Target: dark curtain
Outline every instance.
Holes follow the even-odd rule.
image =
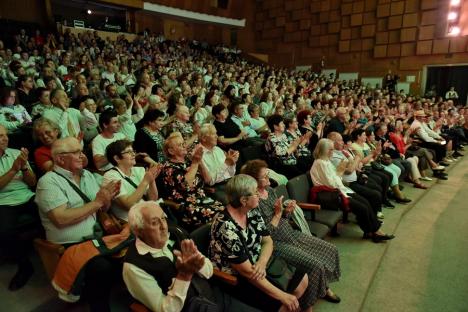
[[[445,98],[445,93],[453,86],[457,92],[459,97],[458,102],[463,105],[467,103],[468,85],[467,81],[468,77],[468,66],[440,66],[436,67],[428,67],[428,74],[426,82],[426,93],[433,87],[431,86],[436,86],[437,95]]]

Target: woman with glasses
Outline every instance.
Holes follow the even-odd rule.
[[[164,144],[164,149],[167,159],[163,166],[158,182],[161,192],[164,191],[161,195],[164,199],[168,199],[180,204],[180,208],[176,213],[179,221],[184,228],[190,231],[204,224],[209,223],[217,212],[224,209],[222,203],[207,196],[204,189],[205,183],[209,183],[210,177],[202,161],[203,153],[203,147],[199,145],[194,148],[193,154],[188,157],[188,153],[186,144],[180,132],[173,132],[166,140]]]
[[[108,145],[106,149],[106,156],[108,160],[114,167],[109,170],[104,174],[103,185],[107,185],[110,181],[121,181],[121,186],[120,191],[115,197],[112,202],[111,211],[115,216],[124,221],[128,221],[128,212],[131,207],[142,200],[154,200],[158,199],[158,192],[155,181],[160,172],[161,168],[159,165],[154,165],[145,170],[145,167],[136,167],[136,154],[132,147],[132,142],[128,140],[118,140]],[[151,159],[145,154],[138,154],[142,156],[144,161],[151,164]]]
[[[246,174],[256,179],[259,198],[258,210],[263,218],[274,242],[276,254],[283,258],[297,268],[300,268],[308,274],[310,291],[309,304],[313,305],[318,298],[323,298],[328,301],[335,303],[340,302],[340,298],[332,292],[328,286],[330,283],[338,280],[340,276],[340,267],[338,250],[334,245],[316,237],[309,233],[305,233],[293,227],[290,222],[294,209],[301,209],[296,206],[295,201],[290,201],[283,210],[283,197],[278,197],[274,189],[270,187],[270,183],[267,164],[262,160],[250,160],[243,165],[241,173]]]
[[[223,285],[225,291],[242,301],[262,311],[313,311],[310,302],[310,284],[307,274],[298,268],[287,286],[286,291],[279,288],[268,280],[266,270],[267,266],[273,251],[273,241],[266,225],[258,210],[259,196],[257,182],[249,175],[241,174],[231,178],[226,185],[228,204],[225,210],[216,215],[211,226],[211,239],[209,247],[209,256],[213,264],[220,270],[237,276],[238,282],[234,287]]]

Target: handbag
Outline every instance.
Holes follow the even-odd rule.
[[[379,162],[375,161],[372,161],[371,164],[372,169],[379,171],[385,170],[384,169],[385,167]]]
[[[266,276],[267,280],[271,282],[275,286],[280,289],[284,291],[288,291],[288,287],[295,273],[295,267],[291,266],[283,259],[279,257],[272,255],[269,260],[267,264],[266,271]],[[254,262],[248,249],[242,233],[238,232],[239,238],[246,252],[251,263],[254,264]]]
[[[366,185],[368,181],[369,178],[368,175],[362,172],[359,172],[357,176],[357,182],[362,185]]]
[[[102,237],[102,230],[104,230],[104,233],[108,235],[119,234],[122,229],[122,225],[118,219],[113,215],[107,212],[99,210],[97,213],[97,223],[94,231],[96,235],[94,236]],[[65,179],[72,188],[82,199],[86,203],[92,202],[91,201],[88,196],[81,191],[77,186],[64,176],[56,171],[53,171],[58,175]],[[103,228],[99,230],[99,224]]]
[[[390,155],[386,154],[384,154],[380,159],[380,160],[383,165],[387,166],[392,164],[392,159]]]

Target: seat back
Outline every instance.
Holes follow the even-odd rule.
[[[308,203],[309,201],[309,195],[310,187],[308,179],[305,173],[289,180],[287,184],[287,189],[289,194],[292,199],[294,199],[299,202],[304,203]]]
[[[274,187],[275,192],[277,195],[279,197],[283,196],[283,200],[290,199],[290,198],[286,185],[280,185],[275,188]]]
[[[191,233],[190,232],[190,237],[192,238],[196,245],[198,249],[202,254],[206,255],[208,254],[208,250],[211,238],[210,235],[211,227],[211,223],[209,223],[201,226],[195,230]]]
[[[289,180],[286,186],[291,199],[293,199],[301,203],[309,203],[309,194],[310,186],[308,178],[306,174],[302,174]],[[315,210],[305,210],[304,213],[305,218],[312,221],[315,220]]]

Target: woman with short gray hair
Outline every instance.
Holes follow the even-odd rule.
[[[226,191],[229,203],[224,211],[217,214],[214,219],[211,229],[211,240],[209,248],[209,255],[212,262],[221,270],[238,276],[238,284],[234,287],[227,287],[226,291],[246,303],[263,311],[295,311],[299,308],[303,311],[313,311],[309,304],[309,283],[308,276],[301,270],[297,269],[287,288],[287,292],[278,288],[267,279],[266,271],[267,265],[273,251],[273,241],[260,213],[255,209],[258,205],[259,199],[256,180],[250,176],[242,174],[231,177],[226,186]]]

